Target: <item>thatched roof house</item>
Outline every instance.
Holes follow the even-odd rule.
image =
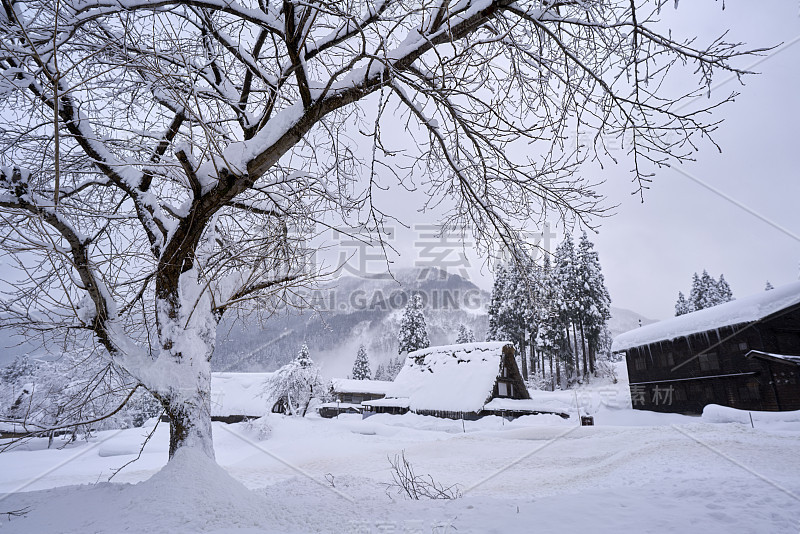
[[[363,402],[365,417],[377,413],[401,414],[406,412],[458,419],[472,419],[491,414],[518,415],[541,413],[528,403],[504,405],[503,409],[494,410],[486,405],[494,399],[499,398],[519,401],[531,399],[516,363],[513,346],[504,342],[485,342],[432,347],[409,353],[402,369],[387,391],[386,398]]]

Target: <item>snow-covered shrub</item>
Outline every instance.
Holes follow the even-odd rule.
[[[262,390],[262,396],[284,403],[286,411],[292,415],[305,416],[312,398],[324,394],[326,390],[325,385],[321,378],[319,369],[310,357],[307,346],[303,344],[296,358],[288,364],[283,366],[266,381]]]
[[[272,433],[272,426],[270,425],[268,416],[266,416],[248,420],[245,424],[245,428],[259,440],[265,440],[270,438]]]

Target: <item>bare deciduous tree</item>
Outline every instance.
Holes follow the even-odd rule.
[[[96,342],[109,362],[128,373],[160,400],[171,419],[170,456],[183,446],[197,446],[213,457],[210,417],[210,367],[217,322],[228,309],[254,301],[268,309],[282,293],[314,277],[297,237],[309,233],[311,225],[345,221],[379,235],[387,216],[375,199],[388,187],[416,188],[412,176],[421,176],[430,205],[446,200],[445,225],[473,227],[478,244],[488,250],[496,243],[515,250],[521,227],[551,212],[582,220],[602,211],[601,199],[576,171],[584,159],[610,156],[603,142],[611,136],[623,140],[641,188],[656,167],[689,158],[696,139],[714,130],[705,113],[717,105],[679,107],[697,93],[666,95],[661,83],[672,70],[687,65],[699,74],[698,92],[708,89],[717,70],[744,74],[730,62],[748,51],[720,39],[703,46],[660,32],[655,18],[665,1],[364,0],[3,0],[0,21],[0,201],[3,254],[15,262],[19,276],[2,301],[4,324],[71,343]],[[588,130],[596,133],[588,149],[569,148],[569,133]]]

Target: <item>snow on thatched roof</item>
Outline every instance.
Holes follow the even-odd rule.
[[[621,334],[615,338],[612,347],[612,351],[620,351],[661,341],[671,340],[728,326],[757,321],[785,309],[800,303],[800,282],[795,282],[774,289],[722,304],[641,327]]]
[[[338,393],[345,393],[349,394],[356,393],[360,393],[380,395],[385,395],[387,391],[392,383],[388,381],[345,379],[338,378],[332,379],[331,384],[334,391]]]
[[[271,406],[266,397],[261,396],[262,388],[266,382],[274,373],[254,373],[214,372],[211,379],[211,415],[215,417],[225,417],[233,415],[260,416],[268,412]]]
[[[503,354],[502,349],[508,342],[483,342],[433,347],[409,353],[404,366],[387,392],[387,398],[381,400],[383,404],[395,406],[406,405],[413,411],[428,410],[467,412],[478,412],[491,395],[499,372]],[[378,401],[370,401],[364,404],[377,405]]]

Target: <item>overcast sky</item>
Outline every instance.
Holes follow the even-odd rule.
[[[745,86],[723,73],[716,77],[712,97],[722,98],[734,90],[742,94],[735,101],[719,109],[714,117],[725,120],[714,135],[723,152],[703,142],[694,162],[658,172],[643,201],[634,195],[627,162],[601,168],[589,165],[581,171],[587,176],[607,181],[601,188],[611,205],[618,205],[614,216],[598,221],[600,232],[592,237],[597,246],[614,306],[628,308],[656,320],[673,316],[677,291],[689,292],[692,274],[706,269],[716,278],[723,272],[736,297],[762,291],[768,279],[775,286],[798,280],[800,257],[800,184],[798,168],[800,147],[800,0],[779,0],[763,4],[727,2],[723,11],[721,2],[707,1],[682,2],[677,10],[665,8],[662,19],[680,36],[699,36],[698,44],[706,43],[730,29],[727,40],[745,42],[750,48],[778,46],[776,50],[759,58],[746,59],[737,65],[761,73],[744,79]],[[397,241],[402,253],[397,265],[406,266],[418,258],[419,247],[412,251],[413,232],[401,232]],[[415,198],[412,194],[397,212],[408,222],[432,220],[432,215],[413,215]],[[472,268],[473,279],[484,287],[490,287],[491,276],[481,278],[479,268]],[[673,80],[688,91],[696,79]],[[481,262],[472,258],[473,267]]]

